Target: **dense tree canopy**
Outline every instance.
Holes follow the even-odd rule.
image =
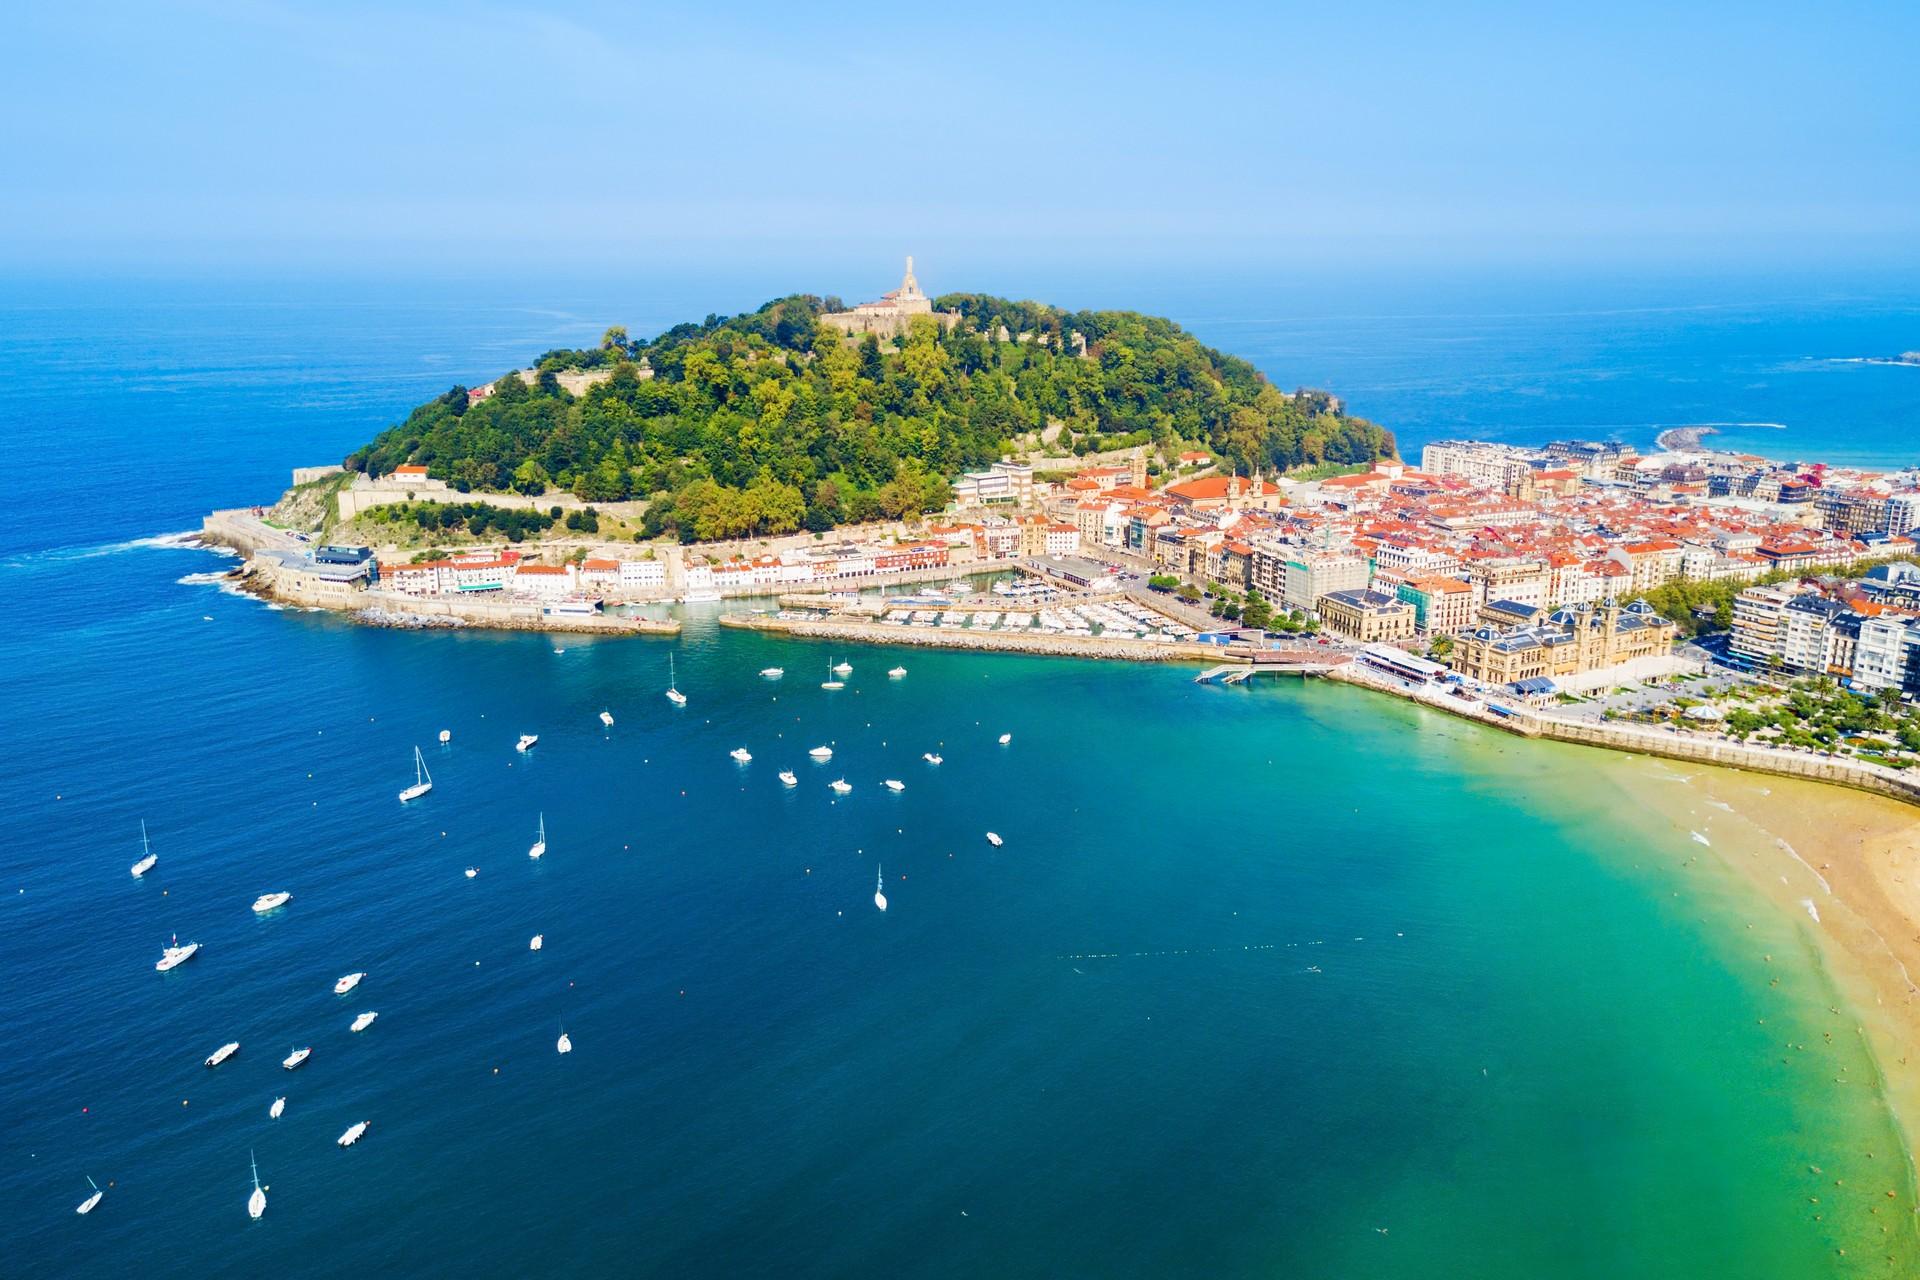
[[[556,486],[589,501],[653,498],[649,526],[693,539],[776,533],[938,509],[949,500],[948,478],[998,459],[1014,438],[1060,423],[1059,445],[1080,453],[1147,443],[1202,442],[1241,470],[1366,461],[1394,454],[1392,435],[1369,422],[1345,416],[1324,392],[1281,393],[1248,363],[1207,348],[1170,321],[1127,312],[1065,313],[1041,304],[951,294],[937,304],[962,316],[951,332],[929,317],[898,342],[852,341],[817,320],[839,300],[793,295],[749,314],[675,326],[650,342],[632,341],[617,325],[590,351],[551,351],[536,361],[534,382],[502,376],[491,396],[471,405],[461,386],[428,402],[346,459],[347,468],[378,475],[415,462],[458,489],[538,494]],[[610,368],[612,376],[575,398],[559,385],[558,372]]]

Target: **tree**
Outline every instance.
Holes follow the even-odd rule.
[[[514,470],[513,487],[515,491],[523,494],[537,496],[546,493],[550,483],[550,476],[536,459],[528,457]]]
[[[628,331],[624,325],[614,325],[607,328],[603,335],[600,344],[602,350],[612,350],[625,348],[628,344]]]

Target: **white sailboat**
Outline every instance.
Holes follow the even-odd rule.
[[[571,1053],[573,1048],[570,1036],[566,1033],[562,1023],[561,1032],[556,1043],[556,1051],[561,1054]]]
[[[270,1118],[278,1120],[284,1112],[286,1101],[285,1096],[280,1096],[271,1104],[269,1112]]]
[[[778,776],[780,781],[787,787],[793,787],[797,786],[797,777],[791,770],[781,770]]]
[[[252,1168],[254,1188],[247,1202],[247,1208],[250,1218],[257,1220],[263,1215],[266,1207],[266,1194],[259,1181],[255,1155],[250,1151],[250,1164]]]
[[[344,995],[355,989],[366,976],[365,972],[355,972],[343,976],[337,980],[333,990],[336,995]]]
[[[88,1175],[87,1179],[94,1192],[76,1207],[76,1214],[85,1215],[89,1213],[96,1207],[105,1194]]]
[[[131,876],[137,878],[144,876],[157,862],[157,855],[152,854],[144,819],[141,823],[143,856],[130,867]]]
[[[283,906],[292,899],[292,893],[283,891],[276,891],[261,895],[252,905],[252,910],[258,914],[266,914]]]
[[[337,1143],[344,1148],[352,1145],[358,1141],[370,1127],[370,1122],[363,1120],[352,1125],[337,1139]]]
[[[821,688],[827,690],[839,690],[845,687],[844,682],[838,677],[839,667],[830,663],[828,671],[828,679],[821,684]]]
[[[378,1016],[377,1011],[366,1011],[357,1015],[350,1026],[350,1031],[357,1033],[363,1031],[373,1024]]]
[[[684,706],[688,703],[686,696],[677,690],[677,679],[675,671],[673,654],[669,654],[670,676],[669,687],[665,694],[668,700],[677,706]]]
[[[163,949],[163,956],[155,965],[156,971],[165,972],[193,957],[197,953],[200,944],[191,941],[184,945],[178,944],[177,933],[172,936],[172,944]]]
[[[424,763],[424,758],[417,745],[415,749],[416,767],[416,783],[398,792],[398,797],[401,802],[411,801],[431,791],[433,783]]]
[[[884,891],[884,876],[882,867],[877,867],[876,891],[874,895],[874,901],[877,908],[884,913],[887,909],[888,903]]]
[[[539,816],[537,839],[528,851],[529,858],[537,860],[543,856],[547,848],[547,843],[544,828],[544,814],[542,811]]]
[[[603,726],[610,728],[614,725],[614,720],[610,713],[610,710],[603,709],[599,716]]]

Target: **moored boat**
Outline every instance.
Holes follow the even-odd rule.
[[[825,761],[832,758],[833,752],[831,748],[825,745],[820,745],[809,750],[809,757],[818,761]]]
[[[356,988],[367,975],[363,972],[355,972],[343,976],[336,981],[333,990],[336,995],[344,995]]]
[[[529,848],[528,853],[529,859],[538,860],[543,856],[547,849],[547,843],[544,830],[544,812],[539,815],[537,835],[536,841]]]
[[[894,679],[899,679],[906,676],[908,670],[903,666],[896,666],[888,671],[889,678]]]
[[[905,791],[905,786],[902,781],[895,779],[888,779],[883,781],[883,785],[892,792],[899,793]]]
[[[599,717],[604,726],[609,728],[613,726],[614,720],[610,713],[610,710],[603,709]]]
[[[882,867],[877,866],[876,891],[874,895],[874,901],[877,908],[883,913],[887,910],[888,902],[884,892],[884,876]]]
[[[248,1200],[247,1207],[250,1218],[257,1220],[263,1216],[266,1206],[266,1194],[259,1181],[257,1162],[250,1151],[250,1164],[253,1174],[253,1190]]]
[[[276,1120],[281,1117],[285,1110],[286,1100],[285,1096],[281,1096],[276,1098],[270,1107],[269,1112],[271,1118]]]
[[[76,1207],[76,1213],[80,1215],[89,1214],[102,1200],[104,1193],[88,1175],[87,1179],[94,1192]]]
[[[343,1147],[349,1147],[358,1141],[370,1127],[370,1121],[363,1120],[352,1125],[337,1139],[337,1144]]]
[[[255,913],[264,914],[280,908],[290,901],[293,895],[289,892],[277,891],[262,895],[253,902],[252,909]]]
[[[522,734],[516,744],[516,750],[521,753],[527,753],[539,742],[538,734]]]
[[[787,787],[793,787],[797,786],[797,777],[791,770],[782,770],[778,775],[780,781]]]
[[[240,1047],[239,1042],[228,1042],[217,1049],[205,1059],[205,1065],[209,1067],[217,1067],[237,1053]]]
[[[362,1032],[374,1023],[378,1016],[377,1011],[365,1011],[355,1017],[350,1026],[350,1032]]]
[[[282,1063],[283,1069],[291,1071],[302,1065],[311,1055],[311,1047],[294,1048]]]
[[[989,843],[997,848],[1003,846],[1003,840],[997,833],[990,831],[986,833],[986,838]]]
[[[849,793],[853,790],[852,786],[843,779],[839,779],[830,784],[830,788],[837,794],[844,795]]]
[[[777,680],[784,676],[784,669],[780,667],[769,667],[761,669],[759,674],[763,679]]]
[[[402,790],[397,796],[401,802],[411,801],[431,791],[433,783],[417,745],[415,749],[416,767],[416,782]]]
[[[940,754],[931,752],[923,753],[923,760],[932,765],[938,765],[943,762],[943,758]]]
[[[734,749],[729,753],[730,757],[735,761],[742,764],[750,763],[752,759],[750,752],[743,746]]]
[[[195,940],[183,945],[179,944],[175,933],[172,944],[163,949],[163,955],[155,966],[157,971],[166,972],[196,955],[200,945]]]
[[[141,823],[143,854],[130,868],[131,875],[136,878],[142,877],[157,864],[157,855],[152,854],[144,819]]]

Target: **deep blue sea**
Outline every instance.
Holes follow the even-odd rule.
[[[1629,802],[1643,767],[1572,749],[1525,745],[1342,687],[1196,688],[1180,669],[861,649],[845,691],[819,690],[824,648],[720,631],[703,608],[676,642],[369,630],[223,593],[203,579],[229,562],[167,541],[210,507],[272,498],[292,465],[333,460],[419,399],[625,322],[638,332],[755,299],[680,291],[468,286],[0,287],[0,406],[17,492],[0,510],[0,699],[11,749],[0,788],[0,1275],[426,1275],[1694,1277],[1914,1273],[1911,1225],[1883,1237],[1867,1150],[1899,1146],[1853,1042],[1782,1059],[1781,1037],[1819,1044],[1837,994],[1799,915],[1771,910],[1739,875],[1695,861],[1688,834]],[[1283,294],[1230,315],[1169,293],[1164,309],[1290,384],[1325,383],[1413,443],[1463,430],[1533,439],[1602,423],[1775,419],[1831,456],[1910,458],[1920,372],[1827,361],[1919,346],[1920,309],[1894,297],[1555,309],[1529,316],[1421,299],[1342,317]],[[152,964],[175,931],[203,953],[165,976]],[[246,1220],[250,1152],[271,1192],[264,1221]],[[437,785],[401,807],[419,744]],[[160,865],[131,879],[145,819]],[[295,899],[263,919],[248,904],[274,888]],[[662,699],[670,651],[689,707]],[[200,1061],[227,1039],[243,1049],[214,1071]],[[373,1127],[351,1151],[333,1140],[358,1119]],[[315,1051],[294,1074],[278,1064],[295,1044]],[[543,813],[550,853],[525,857]],[[108,1195],[77,1218],[91,1175]]]

